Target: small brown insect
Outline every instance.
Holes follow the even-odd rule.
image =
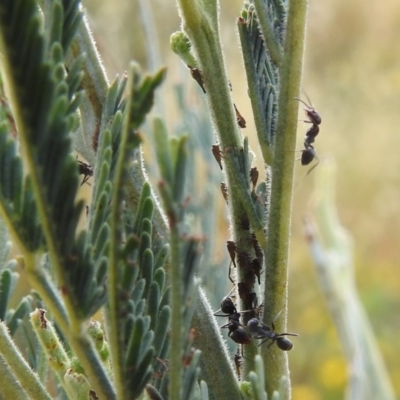
[[[257,277],[257,278],[259,285],[261,284],[260,279],[261,271],[262,267],[258,258],[254,258],[251,263],[251,267],[253,272]]]
[[[228,204],[228,194],[227,185],[225,183],[221,182],[221,192],[227,204]]]
[[[240,128],[246,128],[246,121],[240,113],[237,108],[235,104],[234,103],[234,107],[236,115],[237,122]]]
[[[79,160],[77,160],[78,164],[78,166],[79,174],[84,175],[83,179],[80,185],[81,186],[85,183],[87,183],[89,178],[93,176],[94,173],[93,170],[90,165]]]
[[[219,165],[221,170],[223,169],[222,164],[222,153],[219,147],[219,145],[212,145],[212,152],[215,158]]]
[[[204,83],[202,75],[199,69],[197,68],[192,67],[188,66],[189,67],[192,78],[198,83],[204,93],[206,93],[206,91],[204,87]]]
[[[261,247],[256,237],[255,233],[252,233],[250,236],[250,241],[253,246],[256,256],[260,263],[261,265],[263,262],[263,252]]]
[[[241,375],[241,360],[242,356],[237,352],[234,357],[234,361],[236,369],[237,376],[240,381]]]
[[[259,173],[256,167],[252,167],[250,171],[250,179],[253,186],[253,191],[254,191],[258,180],[259,174]]]
[[[47,329],[47,320],[45,316],[46,312],[46,310],[42,309],[38,309],[40,324],[41,322],[40,327],[42,329]]]

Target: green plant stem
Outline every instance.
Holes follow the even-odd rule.
[[[201,8],[199,4],[189,0],[179,0],[178,4],[180,7],[183,27],[189,37],[197,58],[199,67],[204,78],[209,108],[214,125],[216,127],[223,155],[230,201],[229,203],[233,229],[233,239],[238,240],[241,236],[241,226],[243,217],[247,216],[261,247],[265,252],[267,243],[262,223],[254,207],[249,188],[246,186],[240,166],[236,158],[239,148],[243,146],[243,140],[238,127],[228,82],[218,30],[217,16],[218,2],[214,0],[208,0],[208,7]],[[256,349],[251,346],[246,350],[249,354],[243,361],[244,380],[246,375],[253,367],[253,360]]]
[[[207,97],[210,113],[220,141],[220,146],[224,156],[230,198],[239,196],[261,247],[265,250],[266,246],[266,240],[263,230],[263,226],[254,208],[250,193],[243,185],[242,174],[237,163],[233,157],[234,151],[242,146],[242,138],[238,127],[228,82],[218,30],[211,25],[210,21],[217,21],[217,15],[205,15],[199,5],[190,0],[177,0],[180,7],[183,26],[190,39],[196,54],[201,72],[204,79],[207,92]],[[209,0],[207,9],[217,11],[217,0]],[[238,215],[239,212],[232,211],[232,215]]]
[[[113,189],[114,193],[110,216],[110,231],[112,232],[110,240],[109,251],[108,285],[109,297],[109,332],[111,352],[111,357],[115,386],[116,386],[117,398],[122,400],[125,396],[124,389],[124,373],[123,369],[124,351],[121,346],[123,342],[123,337],[122,328],[120,322],[120,303],[121,273],[122,269],[120,251],[121,253],[122,233],[123,229],[122,225],[121,216],[123,211],[122,206],[123,200],[125,196],[125,189],[124,182],[126,173],[127,153],[131,147],[130,136],[135,134],[131,126],[133,118],[132,113],[134,100],[136,72],[137,66],[133,64],[130,67],[128,84],[129,94],[129,98],[124,118],[124,125],[121,136],[119,147],[119,153],[113,183]]]
[[[245,215],[245,212],[240,198],[233,195],[230,198],[231,208],[233,212],[238,212],[238,215],[234,216],[232,219],[234,238],[235,243],[241,243],[242,236],[238,236],[244,233],[243,237],[248,243],[248,232],[242,229],[240,216]],[[258,352],[257,341],[253,341],[249,344],[247,344],[242,347],[243,355],[241,362],[241,380],[247,380],[250,372],[253,371],[255,367],[254,362],[255,356]],[[238,266],[238,270],[236,271],[237,277],[237,282],[246,282],[246,275],[248,272]],[[236,293],[240,306],[240,310],[247,310],[249,305],[244,303],[237,293]]]
[[[182,327],[183,323],[182,318],[182,279],[180,253],[180,238],[178,229],[173,227],[170,231],[170,274],[169,274],[171,282],[171,330],[170,385],[169,395],[171,399],[180,399],[181,395],[182,377],[181,373],[182,365]]]
[[[170,249],[169,274],[171,285],[171,334],[170,365],[170,374],[169,397],[177,400],[181,398],[182,366],[182,328],[183,324],[182,305],[182,270],[180,248],[181,238],[179,232],[179,222],[176,210],[176,203],[174,203],[171,187],[166,181],[161,181],[159,185],[160,193],[164,203],[164,207],[169,219],[169,239]]]
[[[239,139],[240,135],[236,120],[233,104],[230,95],[230,91],[224,63],[218,29],[210,24],[210,19],[216,20],[216,15],[209,16],[204,13],[198,1],[186,0],[177,0],[181,10],[183,23],[183,27],[190,39],[198,60],[207,91],[207,98],[213,121],[218,122],[217,128],[223,151],[227,147],[238,147],[242,144]],[[212,3],[219,4],[216,0]]]
[[[122,361],[123,352],[121,346],[121,335],[119,321],[119,284],[118,271],[122,269],[118,262],[119,240],[114,233],[110,241],[108,277],[108,288],[109,305],[107,333],[108,333],[110,348],[111,359],[115,385],[118,399],[123,399],[123,384]],[[114,200],[114,206],[111,212],[113,215],[111,218],[110,231],[115,232],[119,230],[118,224],[119,220],[119,207]]]
[[[265,296],[264,321],[268,326],[281,311],[283,316],[276,321],[277,331],[285,330],[287,311],[288,258],[290,227],[294,160],[293,151],[295,147],[298,106],[294,99],[297,95],[300,89],[305,32],[307,0],[290,1],[288,13],[288,18],[283,60],[281,66],[281,86],[274,160],[272,167],[272,178],[270,214],[268,229],[268,241],[265,280]],[[282,375],[289,377],[287,355],[275,346],[270,347],[275,357],[270,356],[267,346],[262,346],[262,352],[264,363],[265,378],[268,396],[272,396],[274,390],[278,390],[280,379]],[[285,400],[290,398],[290,384],[288,390],[283,395]]]
[[[5,361],[28,395],[29,396],[34,399],[46,399],[51,400],[51,396],[47,392],[39,380],[37,375],[32,371],[28,364],[22,356],[11,337],[5,324],[0,321],[0,354]]]

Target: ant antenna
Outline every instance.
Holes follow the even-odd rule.
[[[313,108],[312,104],[310,103],[311,105],[307,104],[305,101],[298,97],[294,97],[294,99],[304,104],[307,108],[312,109],[313,109]]]

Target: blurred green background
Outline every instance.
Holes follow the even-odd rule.
[[[363,303],[370,318],[397,394],[400,394],[400,312],[400,156],[400,4],[399,0],[372,1],[310,0],[309,7],[303,88],[322,117],[321,132],[316,143],[316,149],[321,159],[332,154],[338,165],[337,188],[337,206],[342,223],[354,237],[354,242],[357,283]],[[298,166],[296,170],[296,187],[294,195],[291,254],[290,259],[290,285],[288,330],[300,334],[290,355],[293,392],[293,400],[343,399],[346,382],[346,367],[338,340],[321,293],[302,230],[302,217],[312,209],[311,195],[313,184],[313,173],[304,179],[307,169]],[[134,59],[146,69],[148,65],[142,17],[139,10],[139,0],[83,0],[91,26],[110,79],[126,70],[129,60]],[[221,32],[228,69],[236,105],[247,121],[247,127],[242,133],[249,136],[252,150],[259,155],[253,123],[235,25],[243,0],[221,0]],[[162,93],[164,105],[174,103],[173,86],[184,77],[192,90],[200,90],[169,48],[169,36],[180,27],[174,0],[143,1],[153,8],[160,56],[159,64],[168,66],[167,80]],[[222,262],[226,256],[225,242],[229,237],[226,218],[222,216],[218,222],[218,236],[214,258],[221,270],[215,274],[227,274],[227,264]],[[176,112],[166,106],[165,110],[170,127],[176,124]],[[302,149],[302,139],[308,126],[299,121],[298,149]],[[258,155],[258,170],[264,171]]]

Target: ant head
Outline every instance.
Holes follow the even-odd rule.
[[[317,125],[321,124],[321,117],[317,111],[313,108],[311,109],[305,109],[305,112],[311,123]]]
[[[321,124],[321,117],[318,112],[317,112],[313,106],[308,104],[301,99],[299,98],[295,98],[293,99],[297,100],[302,103],[308,108],[304,109],[307,116],[312,124],[318,125]]]
[[[231,298],[232,297],[226,296],[228,297],[224,297],[221,303],[220,308],[221,306],[221,311],[226,314],[236,314],[237,312],[237,310]]]
[[[259,320],[257,318],[253,318],[248,321],[247,326],[248,327],[250,332],[255,333],[257,332],[259,325]]]
[[[288,339],[282,336],[281,336],[276,339],[276,343],[279,348],[280,349],[284,351],[290,351],[293,347],[293,343]]]

